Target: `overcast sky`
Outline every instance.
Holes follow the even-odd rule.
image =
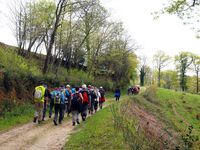
[[[165,15],[161,16],[159,20],[153,20],[151,13],[162,8],[162,5],[168,1],[166,0],[148,0],[144,1],[136,0],[102,0],[102,4],[108,9],[109,9],[114,19],[122,21],[129,35],[140,45],[141,45],[141,49],[137,51],[138,56],[144,54],[150,57],[158,50],[162,50],[172,56],[176,54],[180,51],[189,51],[200,55],[200,41],[195,38],[195,31],[191,30],[189,26],[184,26],[181,20],[175,16],[169,15]],[[0,41],[9,44],[16,45],[15,39],[10,29],[8,15],[9,14],[8,9],[8,3],[13,0],[0,0]]]

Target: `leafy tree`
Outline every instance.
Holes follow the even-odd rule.
[[[165,70],[167,71],[163,71],[162,73],[163,87],[169,89],[173,89],[178,90],[179,86],[178,77],[178,73],[176,71],[170,70]]]
[[[163,7],[161,11],[162,15],[164,13],[174,14],[178,16],[182,20],[185,25],[190,25],[192,29],[196,31],[197,35],[197,38],[199,38],[199,31],[200,33],[199,26],[200,25],[199,18],[200,20],[199,11],[200,6],[199,8],[200,1],[198,0],[172,0],[167,4],[166,4],[164,8]],[[158,14],[158,13],[159,12],[155,13]]]
[[[171,58],[167,55],[166,55],[164,51],[158,51],[153,57],[153,59],[156,65],[156,68],[158,72],[158,85],[160,88],[161,84],[161,70],[168,65],[168,63],[170,59]]]
[[[200,65],[200,56],[194,54],[192,55],[193,61],[192,65],[193,63],[193,70],[195,71],[196,77],[196,93],[200,92],[199,91],[199,79]]]
[[[182,91],[186,91],[187,87],[187,78],[186,74],[189,67],[192,63],[193,62],[193,58],[191,57],[191,53],[187,52],[180,52],[179,55],[175,56],[175,60],[177,63],[177,68],[179,72],[180,78],[180,86],[182,90]]]

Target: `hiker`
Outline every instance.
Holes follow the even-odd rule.
[[[47,101],[47,99],[45,99],[44,102],[43,112],[42,121],[44,121],[46,116],[47,104],[48,106]],[[48,96],[47,95],[48,101],[51,99],[51,95],[47,85],[44,86],[47,92],[47,94]]]
[[[71,98],[72,94],[71,90],[70,85],[66,85],[65,96],[65,114],[66,112],[69,117],[70,112]]]
[[[88,107],[89,101],[89,93],[87,89],[87,87],[84,83],[82,86],[82,90],[80,92],[82,95],[83,97],[82,106],[81,110],[82,109],[81,113],[82,119],[84,122],[86,120]]]
[[[139,94],[140,90],[140,87],[137,85],[133,87],[133,89],[132,93],[136,95]]]
[[[79,87],[75,88],[75,92],[72,96],[71,102],[71,106],[72,120],[72,124],[74,127],[76,123],[79,124],[80,124],[79,119],[80,105],[82,102],[83,98],[81,93],[79,93],[79,88],[77,88]]]
[[[101,86],[99,90],[101,97],[100,95],[99,102],[99,106],[101,110],[103,108],[103,104],[105,101],[105,91],[102,86]]]
[[[48,102],[47,103],[48,99],[48,94],[46,88],[45,89],[44,84],[41,85],[36,87],[35,88],[35,89],[33,93],[35,105],[35,112],[33,122],[36,123],[38,119],[38,123],[41,123],[42,119],[43,111],[44,103],[45,99],[47,104]]]
[[[54,119],[53,121],[56,126],[58,124],[57,122],[58,118],[58,114],[59,114],[59,125],[60,123],[61,124],[64,117],[65,103],[65,97],[63,92],[64,90],[62,86],[56,93],[55,97],[54,98],[54,106],[55,112]]]
[[[90,93],[91,99],[91,114],[93,114],[93,112],[95,108],[94,109],[95,101],[97,98],[97,93],[95,92],[95,88],[93,86]]]
[[[94,101],[94,108],[96,114],[98,107],[99,99],[101,96],[99,91],[95,86],[95,90],[94,91],[96,95],[96,99]]]
[[[121,94],[121,92],[119,88],[116,88],[115,93],[116,101],[119,101]]]
[[[128,90],[128,95],[132,94],[132,87],[129,87]]]
[[[54,99],[57,93],[58,89],[59,88],[55,88],[50,94],[51,95],[50,102],[49,114],[49,118],[51,118],[54,105]]]

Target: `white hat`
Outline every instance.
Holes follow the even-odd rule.
[[[102,87],[101,85],[100,89],[104,88]]]
[[[86,84],[83,84],[82,87],[84,89],[88,88],[87,87]]]
[[[69,83],[67,86],[66,84],[66,88],[70,88],[70,87]]]

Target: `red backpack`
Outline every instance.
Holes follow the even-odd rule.
[[[89,103],[89,97],[87,92],[85,91],[82,92],[83,99],[83,103]]]

